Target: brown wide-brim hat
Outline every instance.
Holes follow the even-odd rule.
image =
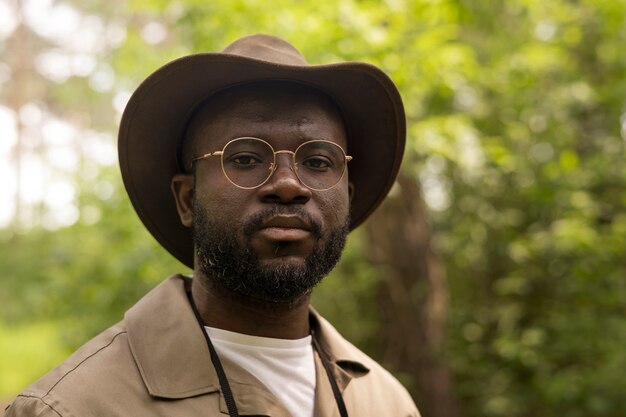
[[[351,230],[363,222],[382,201],[393,184],[400,166],[405,144],[405,116],[400,94],[391,79],[382,71],[373,65],[357,62],[347,62],[324,65],[309,65],[297,49],[282,39],[267,35],[254,35],[239,39],[230,45],[221,53],[203,53],[186,56],[173,61],[156,70],[139,86],[130,99],[123,113],[119,134],[119,159],[123,181],[135,210],[146,227],[163,247],[184,264],[193,268],[194,251],[190,228],[183,226],[179,217],[170,185],[173,176],[181,172],[178,153],[185,129],[194,111],[207,97],[225,88],[255,81],[280,80],[306,85],[324,92],[337,104],[345,120],[348,142],[348,154],[354,157],[348,166],[349,181],[355,186],[351,207]]]

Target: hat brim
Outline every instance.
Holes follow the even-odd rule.
[[[124,184],[133,206],[145,226],[161,245],[186,266],[193,267],[194,254],[191,230],[181,224],[170,185],[173,176],[180,172],[177,159],[177,149],[184,133],[184,128],[195,108],[212,93],[227,87],[253,81],[280,80],[305,84],[320,90],[336,102],[345,119],[348,136],[348,153],[354,157],[349,166],[349,181],[355,186],[351,206],[351,230],[361,224],[382,201],[393,184],[400,166],[405,144],[405,117],[401,98],[394,84],[385,73],[370,64],[353,62],[311,66],[282,65],[226,53],[205,53],[187,56],[166,64],[148,77],[137,89],[130,99],[122,116],[118,146],[120,167]]]

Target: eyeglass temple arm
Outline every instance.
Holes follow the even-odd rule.
[[[193,166],[194,162],[198,161],[199,160],[207,158],[211,156],[221,156],[223,153],[223,151],[213,151],[215,152],[210,152],[194,158],[190,160],[190,165]]]

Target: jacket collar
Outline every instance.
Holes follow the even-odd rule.
[[[212,363],[200,325],[196,319],[187,296],[187,288],[191,280],[178,274],[169,278],[151,291],[126,313],[124,321],[127,331],[130,348],[145,384],[150,394],[157,397],[171,399],[185,398],[219,391],[219,382]],[[344,389],[352,378],[366,374],[369,370],[365,364],[371,362],[369,358],[350,344],[324,319],[315,310],[311,309],[311,323],[321,346],[329,358],[340,389]],[[229,372],[228,377],[231,384],[247,383],[252,376],[236,365],[224,363]],[[244,395],[233,386],[235,396]]]
[[[213,368],[201,327],[197,322],[187,296],[184,277],[177,275],[169,278],[151,291],[127,312],[124,319],[131,351],[146,386],[151,395],[164,398],[177,399],[213,392],[219,390],[219,382]]]

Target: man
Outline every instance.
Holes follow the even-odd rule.
[[[191,55],[167,64],[144,81],[131,98],[123,115],[119,138],[120,165],[126,189],[141,220],[158,241],[177,258],[194,269],[193,280],[176,274],[154,289],[126,313],[123,321],[94,338],[58,367],[23,392],[7,410],[6,416],[216,416],[220,415],[307,416],[419,416],[407,391],[385,370],[345,340],[308,305],[313,287],[334,267],[340,256],[348,232],[366,219],[386,195],[397,174],[405,142],[405,124],[402,103],[395,86],[381,70],[367,64],[351,62],[311,67],[289,43],[268,35],[256,35],[237,40],[221,53]]]

